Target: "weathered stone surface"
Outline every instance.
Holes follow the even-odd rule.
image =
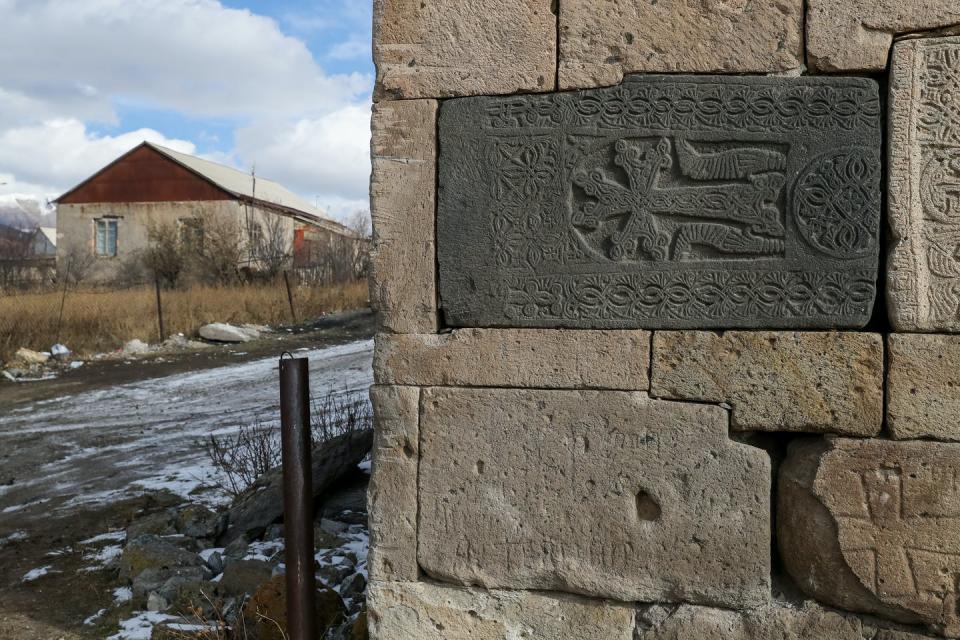
[[[783,562],[793,579],[809,595],[825,603],[853,611],[872,613],[903,622],[923,622],[950,638],[960,636],[960,444],[839,439],[801,440],[792,444],[781,468],[777,502],[778,544]]]
[[[370,196],[373,235],[371,287],[371,301],[379,313],[381,324],[386,330],[405,333],[437,331],[435,247],[434,243],[436,140],[436,102],[432,100],[413,100],[375,104],[373,108],[371,149],[372,165]]]
[[[955,0],[850,0],[807,0],[806,41],[808,64],[822,71],[884,70],[887,64],[890,48],[896,34],[932,30],[960,23],[960,7]]]
[[[887,296],[889,317],[895,329],[901,331],[960,331],[960,164],[960,108],[956,96],[960,95],[960,37],[901,41],[895,45],[892,60],[890,91],[888,212],[891,240],[888,263]]]
[[[369,627],[371,640],[505,640],[514,638],[528,640],[633,640],[634,606],[562,595],[550,595],[519,591],[503,591],[460,588],[423,583],[382,583],[371,585],[368,591]]]
[[[616,84],[622,80],[624,73],[639,72],[710,72],[735,73],[788,71],[803,65],[803,0],[772,2],[677,0],[666,2],[638,2],[634,0],[609,0],[604,2],[560,2],[560,56],[559,79],[561,88],[585,88]]]
[[[371,580],[416,580],[418,575],[416,552],[417,520],[417,477],[419,437],[418,430],[420,389],[415,387],[393,386],[372,386],[370,392],[375,417],[374,440],[372,451],[372,472],[368,489],[369,526],[371,546],[368,558],[368,569]]]
[[[890,334],[888,340],[887,415],[889,428],[894,438],[902,439],[931,438],[941,440],[960,441],[960,335]]]
[[[660,331],[654,334],[651,395],[662,398],[727,403],[732,406],[731,426],[736,430],[810,432],[867,436],[879,434],[883,417],[883,341],[879,334],[847,332],[747,332]]]
[[[539,329],[460,329],[447,334],[431,335],[377,335],[374,362],[375,379],[380,383],[432,386],[479,386],[557,388],[599,388],[633,390],[649,389],[650,333],[642,330],[578,331]]]
[[[555,86],[556,64],[556,21],[551,0],[476,0],[466,4],[459,0],[374,0],[374,59],[377,69],[376,100],[391,98],[434,98],[478,94],[506,94],[524,91],[551,91]]]
[[[709,602],[732,606],[751,606],[769,599],[769,458],[763,452],[727,439],[727,413],[719,407],[652,400],[641,392],[426,388],[421,395],[418,560],[425,573],[443,581],[497,588],[559,590],[624,600]]]
[[[852,78],[766,78],[682,76],[634,76],[615,88],[532,96],[466,98],[444,102],[440,110],[440,153],[437,231],[441,304],[448,325],[601,328],[757,328],[860,327],[869,320],[875,295],[880,215],[880,111],[876,82]]]
[[[657,605],[641,607],[637,615],[637,633],[634,640],[865,640],[926,640],[927,636],[875,628],[865,624],[855,616],[825,610],[811,600],[796,605],[784,603],[772,603],[749,611],[734,611],[687,605],[676,607]]]

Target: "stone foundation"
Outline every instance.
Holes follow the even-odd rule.
[[[377,428],[370,495],[369,629],[376,640],[430,639],[821,640],[960,638],[960,381],[960,235],[960,9],[950,0],[780,2],[595,0],[375,1],[374,48],[378,71],[373,120],[371,203],[375,229],[371,297],[381,315],[372,396]]]

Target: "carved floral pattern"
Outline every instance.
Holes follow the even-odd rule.
[[[625,274],[595,274],[580,276],[544,276],[510,280],[504,293],[507,317],[519,322],[545,320],[557,322],[590,320],[625,321],[670,318],[675,319],[704,318],[721,321],[761,318],[808,318],[869,313],[874,297],[875,273],[868,271],[822,273],[800,272],[689,271],[677,273],[661,271]]]
[[[812,246],[829,255],[840,258],[851,258],[866,255],[876,250],[877,241],[876,232],[879,223],[880,207],[880,178],[879,163],[867,149],[836,149],[815,158],[801,174],[795,186],[794,199],[794,211],[798,227],[802,235]]]

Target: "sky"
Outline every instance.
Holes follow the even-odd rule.
[[[367,196],[369,172],[369,118],[374,72],[370,54],[371,0],[0,0],[0,168],[0,195],[19,194],[48,199],[60,195],[126,151],[146,140],[216,161],[275,180],[339,218],[369,207]]]

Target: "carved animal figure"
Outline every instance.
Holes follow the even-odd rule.
[[[784,244],[782,239],[761,237],[744,230],[720,224],[698,223],[683,226],[676,235],[673,255],[675,259],[690,259],[694,245],[711,247],[722,253],[735,254],[776,254],[783,251]]]
[[[680,167],[685,176],[700,180],[742,179],[755,174],[770,171],[783,171],[786,167],[786,155],[773,150],[756,148],[739,148],[715,152],[699,152],[687,140],[679,140],[676,149]]]

